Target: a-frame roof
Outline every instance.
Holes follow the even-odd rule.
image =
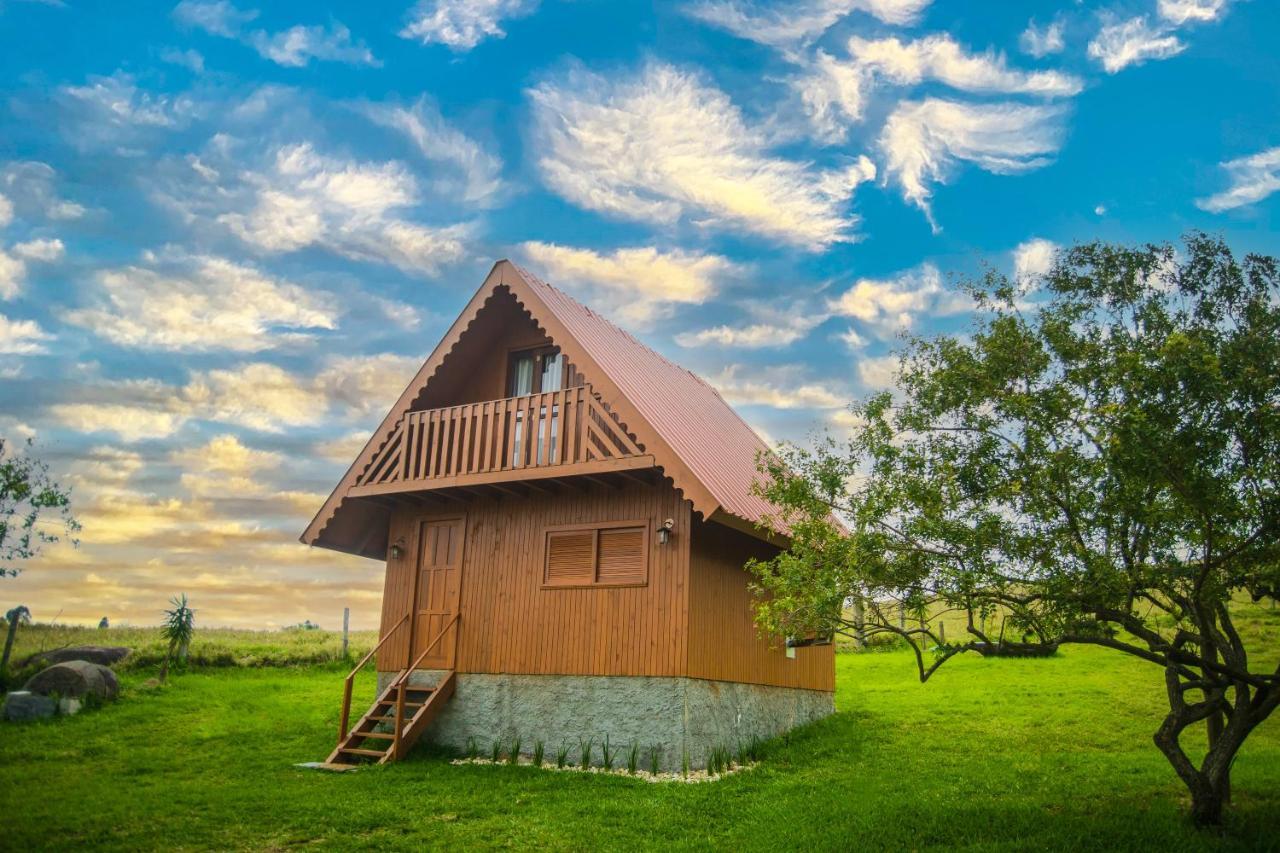
[[[708,383],[647,347],[597,313],[508,260],[497,262],[475,295],[411,381],[301,537],[302,542],[356,552],[361,548],[326,535],[326,530],[343,510],[347,492],[434,376],[484,306],[499,288],[505,288],[585,377],[626,428],[701,516],[765,537],[755,526],[773,508],[750,489],[757,476],[756,457],[768,447]]]

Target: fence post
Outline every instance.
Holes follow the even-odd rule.
[[[854,634],[855,648],[861,650],[865,648],[866,644],[864,613],[864,606],[860,597],[855,597],[853,603],[854,625]]]
[[[348,657],[349,643],[349,607],[344,607],[343,618],[342,645],[342,656],[344,660]]]

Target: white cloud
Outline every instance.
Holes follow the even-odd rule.
[[[242,177],[251,188],[252,202],[246,212],[224,213],[217,219],[243,240],[267,252],[288,252],[315,245],[357,260],[371,260],[391,264],[407,272],[434,274],[441,266],[459,260],[464,252],[463,241],[470,229],[465,224],[433,228],[398,218],[393,212],[419,203],[419,189],[414,175],[399,162],[361,162],[321,156],[307,143],[276,148],[274,160],[265,172],[247,172]]]
[[[1061,20],[1055,20],[1042,28],[1034,19],[1029,21],[1027,27],[1019,37],[1019,46],[1023,52],[1035,58],[1042,58],[1046,56],[1062,52],[1065,48],[1064,25]]]
[[[866,347],[868,342],[856,329],[850,327],[837,337],[844,343],[848,350],[855,352],[860,351]]]
[[[23,261],[8,254],[0,248],[0,300],[10,300],[16,297],[21,291],[26,272],[26,266]]]
[[[904,101],[897,106],[887,121],[878,141],[886,161],[886,178],[894,178],[901,187],[904,197],[925,212],[936,231],[929,202],[932,194],[930,183],[944,183],[954,162],[968,162],[994,174],[1015,174],[1046,166],[1061,144],[1061,119],[1065,112],[1061,106],[1040,106],[1009,103],[967,104],[927,97],[924,101]]]
[[[196,74],[204,73],[204,58],[199,52],[193,49],[181,50],[174,48],[166,48],[160,52],[161,61],[186,68]]]
[[[663,64],[651,63],[636,76],[614,81],[578,68],[558,82],[545,82],[531,90],[540,170],[548,188],[581,207],[629,219],[670,225],[685,217],[699,224],[730,227],[813,249],[851,239],[856,218],[844,212],[857,184],[874,177],[875,168],[865,156],[840,172],[818,173],[809,165],[772,156],[764,133],[749,126],[727,95],[693,75]]]
[[[240,10],[227,0],[182,0],[173,10],[172,15],[176,22],[185,27],[201,29],[210,34],[227,38],[236,37],[243,26],[257,18],[259,14],[256,10]]]
[[[965,294],[946,288],[941,273],[935,265],[927,263],[888,279],[859,278],[847,291],[831,302],[830,309],[835,314],[856,319],[867,325],[880,337],[889,337],[900,330],[912,328],[919,315],[940,316],[961,313],[970,309],[971,304]],[[845,340],[852,348],[861,348],[862,337],[851,329]]]
[[[53,238],[51,239],[37,239],[15,244],[12,248],[13,253],[19,257],[29,261],[44,262],[53,262],[58,260],[64,255],[65,247],[60,239]]]
[[[0,355],[31,355],[46,352],[45,342],[53,340],[53,336],[44,331],[36,322],[29,320],[13,320],[0,313]]]
[[[1218,213],[1258,202],[1280,189],[1280,145],[1255,154],[1230,160],[1219,165],[1227,172],[1230,184],[1226,190],[1196,201],[1197,206],[1209,212]]]
[[[859,379],[863,387],[868,390],[882,390],[894,387],[899,366],[899,357],[895,355],[888,355],[877,357],[865,357],[860,359],[857,364]]]
[[[332,21],[327,27],[318,25],[310,26],[296,25],[286,30],[270,34],[258,30],[250,34],[247,42],[263,57],[284,67],[306,67],[313,58],[320,61],[334,61],[348,64],[377,66],[381,64],[363,42],[353,41],[349,29],[340,23]]]
[[[783,323],[758,323],[736,326],[722,325],[679,334],[674,338],[678,344],[685,347],[712,345],[749,349],[776,348],[785,347],[803,338],[826,317],[822,315],[806,317],[797,317]]]
[[[339,311],[333,298],[266,275],[252,268],[216,256],[181,257],[161,270],[136,266],[101,271],[98,276],[101,293],[97,305],[68,312],[67,320],[121,346],[170,351],[213,351],[256,352],[303,335],[297,329],[333,329]]]
[[[115,129],[106,137],[114,140],[121,134],[141,128],[173,128],[190,117],[194,108],[193,102],[185,96],[173,97],[142,92],[136,85],[133,76],[120,70],[110,76],[91,75],[84,86],[65,86],[60,90],[67,103],[79,105],[100,137],[104,135],[106,127]],[[84,140],[84,144],[91,144],[92,140]]]
[[[558,285],[583,293],[589,303],[625,324],[647,326],[660,317],[668,316],[676,304],[701,304],[714,294],[721,279],[736,272],[738,267],[724,257],[673,250],[664,252],[652,247],[623,248],[604,254],[592,250],[533,241],[520,246],[530,263]]]
[[[244,27],[260,15],[257,10],[241,10],[226,0],[183,0],[174,9],[172,15],[180,26],[199,29],[218,37],[240,40],[254,49],[264,58],[285,67],[306,67],[312,59],[359,65],[380,66],[379,62],[363,42],[353,40],[350,30],[340,22],[332,21],[327,25],[296,25],[285,30],[272,33],[260,29],[245,33]],[[192,57],[176,54],[165,61],[184,63],[198,72],[203,69],[203,58],[196,54],[197,63],[191,63]]]
[[[1104,216],[1107,212],[1107,208],[1103,205],[1099,204],[1094,209],[1095,215],[1100,216]]]
[[[927,81],[935,81],[964,92],[1019,94],[1050,98],[1072,96],[1080,92],[1083,84],[1078,77],[1058,71],[1022,71],[1008,68],[1004,54],[989,49],[981,53],[969,52],[946,33],[904,42],[896,37],[869,39],[854,36],[847,43],[849,61],[840,62],[820,50],[810,71],[793,82],[822,137],[830,141],[842,139],[844,131],[837,121],[839,112],[849,122],[860,121],[870,90],[877,78],[899,86],[915,85]]]
[[[240,498],[264,494],[269,490],[258,475],[278,467],[285,460],[281,454],[252,448],[245,445],[234,435],[225,434],[213,437],[206,445],[195,448],[184,448],[171,454],[171,462],[188,469],[180,475],[180,484],[195,497],[227,497]]]
[[[4,196],[0,194],[0,228],[4,228],[12,222],[13,216],[13,204]]]
[[[104,403],[67,403],[51,406],[51,412],[60,423],[73,430],[84,433],[110,432],[116,434],[122,441],[131,442],[168,437],[176,432],[187,420],[183,414],[169,411],[162,411],[135,405]]]
[[[903,25],[914,23],[933,0],[801,0],[783,5],[752,2],[748,0],[701,0],[686,7],[684,12],[689,16],[748,40],[777,47],[788,47],[804,44],[817,38],[838,21],[854,11],[862,11],[888,24]]]
[[[1214,21],[1224,14],[1230,0],[1159,0],[1157,9],[1159,17],[1175,25]]]
[[[420,0],[408,15],[408,21],[399,34],[404,38],[417,40],[425,44],[437,43],[445,45],[456,51],[469,51],[486,38],[504,38],[506,33],[501,26],[503,20],[518,19],[532,14],[537,8],[538,0]]]
[[[226,424],[269,433],[280,433],[294,427],[314,427],[339,421],[366,420],[382,413],[404,388],[420,364],[419,359],[386,353],[373,355],[329,358],[315,375],[298,374],[266,362],[251,362],[230,368],[191,372],[185,385],[169,385],[154,379],[100,380],[78,390],[76,403],[56,403],[49,408],[54,418],[67,427],[85,433],[114,433],[125,443],[172,436],[193,420]]]
[[[1032,238],[1018,245],[1012,252],[1015,281],[1022,284],[1033,284],[1051,271],[1055,259],[1060,247],[1054,242],[1041,238]]]
[[[477,142],[447,122],[433,102],[424,97],[419,99],[412,107],[376,104],[367,105],[365,112],[375,122],[403,133],[427,161],[445,166],[438,180],[440,190],[469,204],[493,204],[503,188],[501,174],[503,165],[500,158],[486,150]]]
[[[779,409],[836,409],[848,404],[847,396],[822,383],[804,380],[802,367],[790,365],[762,369],[740,365],[729,365],[708,381],[730,404],[767,406]]]
[[[1142,64],[1150,60],[1166,59],[1182,52],[1187,46],[1165,26],[1152,26],[1145,15],[1122,21],[1112,21],[1104,25],[1088,46],[1088,55],[1102,64],[1107,73],[1114,74],[1131,65]]]
[[[0,173],[0,187],[4,188],[10,197],[0,203],[0,226],[7,224],[3,214],[7,212],[10,218],[16,212],[29,218],[43,218],[53,220],[67,220],[76,219],[84,215],[85,210],[81,205],[61,199],[53,186],[57,178],[55,170],[46,163],[35,161],[10,162]]]

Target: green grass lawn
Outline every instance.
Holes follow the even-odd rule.
[[[509,767],[456,766],[422,748],[406,763],[339,774],[295,769],[294,762],[323,759],[335,738],[342,671],[334,666],[194,670],[153,691],[141,686],[148,672],[124,673],[125,696],[102,710],[56,721],[0,727],[0,848],[61,848],[89,844],[110,848],[271,849],[308,845],[377,850],[468,846],[632,849],[636,847],[923,850],[1128,849],[1140,850],[1275,849],[1280,845],[1280,717],[1259,728],[1237,761],[1231,822],[1225,834],[1198,832],[1186,822],[1184,791],[1150,741],[1163,706],[1158,670],[1101,650],[1072,648],[1049,660],[959,659],[948,664],[928,685],[917,684],[909,658],[898,652],[838,656],[837,715],[770,746],[764,764],[715,783],[687,785]]]

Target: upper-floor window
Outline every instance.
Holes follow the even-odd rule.
[[[516,397],[560,390],[564,386],[566,369],[564,358],[557,347],[543,347],[513,352],[510,359],[508,388],[509,396]]]

